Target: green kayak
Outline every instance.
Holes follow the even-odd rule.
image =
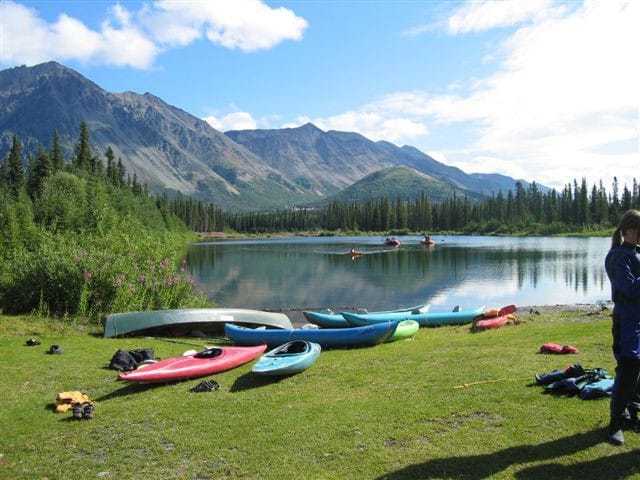
[[[386,342],[391,342],[408,338],[412,336],[419,331],[420,325],[417,321],[413,320],[405,320],[400,322],[399,322],[394,333]]]

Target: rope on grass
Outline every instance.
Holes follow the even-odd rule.
[[[488,380],[465,383],[461,385],[454,386],[453,388],[456,389],[465,388],[476,385],[483,384],[494,383],[502,381],[514,380],[518,380],[516,379],[504,378],[499,378],[501,379]]]

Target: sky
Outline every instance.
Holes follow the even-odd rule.
[[[614,176],[631,190],[634,177],[640,183],[640,0],[559,1],[543,0],[466,1],[314,0],[281,2],[252,0],[66,1],[32,1],[0,0],[0,69],[54,60],[70,67],[108,91],[149,93],[208,122],[219,131],[295,127],[311,122],[323,130],[355,131],[370,139],[414,146],[437,160],[467,172],[498,173],[559,189],[585,177],[589,186],[602,182],[609,193]]]

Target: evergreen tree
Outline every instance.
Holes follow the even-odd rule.
[[[125,186],[126,180],[125,182],[126,169],[123,164],[121,158],[119,158],[117,164],[117,185],[121,187]]]
[[[52,172],[62,171],[64,167],[64,159],[59,142],[59,138],[58,133],[56,128],[53,134],[53,143],[52,148],[49,155],[51,162]]]
[[[83,170],[91,172],[95,171],[95,162],[91,151],[89,130],[86,122],[82,121],[80,125],[80,136],[75,146],[72,164],[77,170]]]
[[[40,145],[37,155],[35,163],[32,169],[30,169],[28,181],[28,193],[31,198],[35,199],[40,196],[45,180],[51,175],[52,171],[51,162],[49,157],[43,147]]]
[[[16,135],[14,135],[12,145],[7,162],[7,181],[10,191],[17,197],[24,184],[24,170],[22,160],[22,148],[21,143]]]

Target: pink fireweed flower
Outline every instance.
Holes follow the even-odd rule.
[[[181,263],[180,271],[184,273],[186,269],[186,259],[183,259]]]
[[[84,278],[85,282],[89,282],[91,280],[92,276],[93,275],[91,271],[85,271],[84,274]]]
[[[125,279],[125,275],[123,274],[121,274],[117,279],[114,284],[117,288],[118,287],[122,284]]]
[[[139,283],[145,283],[145,275],[143,274],[141,275],[139,275],[137,279]]]

